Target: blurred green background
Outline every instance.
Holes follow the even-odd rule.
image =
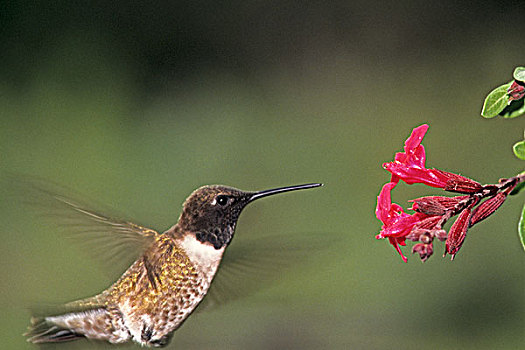
[[[428,166],[461,173],[486,184],[521,172],[524,164],[512,155],[511,145],[523,137],[524,118],[483,120],[479,115],[483,99],[492,88],[510,80],[514,67],[525,63],[522,29],[525,7],[521,1],[486,1],[470,6],[456,2],[298,1],[242,1],[224,3],[204,1],[117,2],[25,1],[0,2],[0,163],[3,170],[43,177],[81,192],[141,223],[163,231],[175,222],[184,198],[203,184],[220,183],[251,190],[318,181],[326,184],[320,189],[274,197],[251,205],[241,216],[235,240],[267,233],[323,232],[327,240],[338,239],[334,248],[308,259],[270,288],[214,311],[193,315],[175,335],[170,348],[207,349],[342,348],[365,349],[516,349],[525,343],[524,254],[517,238],[517,223],[524,196],[510,198],[494,216],[470,230],[465,244],[454,262],[440,257],[445,246],[437,242],[435,255],[423,264],[412,254],[405,265],[387,242],[373,239],[381,226],[374,214],[376,195],[389,176],[380,166],[400,150],[411,129],[425,122],[431,126],[425,140]],[[1,202],[0,217],[3,227],[0,256],[1,336],[3,349],[35,348],[21,336],[29,321],[28,307],[39,301],[63,302],[95,294],[113,282],[100,266],[73,244],[7,199]],[[394,191],[394,200],[404,206],[409,199],[435,192],[424,187],[401,185]],[[84,341],[73,345],[78,349],[94,346]]]

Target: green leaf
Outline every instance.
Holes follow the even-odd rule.
[[[525,160],[525,140],[521,141],[520,141],[515,144],[514,143],[513,149],[515,156],[522,160]]]
[[[505,107],[501,113],[499,115],[505,118],[514,118],[522,115],[525,114],[525,99],[519,99],[521,100],[516,100],[512,101],[509,105]]]
[[[484,102],[482,110],[481,115],[486,118],[492,118],[496,116],[506,108],[509,103],[509,97],[507,91],[513,82],[508,83],[500,86],[495,89],[489,93]]]
[[[525,67],[516,67],[513,73],[513,78],[517,81],[521,82],[525,82]]]
[[[525,250],[525,205],[524,205],[519,222],[518,227],[518,232],[521,243],[524,250]]]

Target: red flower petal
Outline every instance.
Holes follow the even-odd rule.
[[[400,179],[408,184],[421,183],[433,187],[441,188],[450,191],[462,193],[473,193],[478,191],[483,187],[480,183],[460,175],[435,169],[426,169],[425,164],[426,158],[424,146],[420,144],[429,126],[425,124],[414,129],[411,135],[405,142],[404,152],[396,153],[395,157],[393,162],[384,163],[383,167],[392,174],[392,181],[396,183]]]
[[[403,260],[406,264],[408,262],[406,257],[402,252],[399,246],[399,244],[404,245],[405,245],[404,240],[403,242],[399,242],[398,239],[394,238],[389,238],[390,243],[392,244]]]
[[[391,210],[392,206],[391,197],[391,190],[397,185],[393,181],[384,185],[377,199],[376,213],[376,217],[384,223],[386,223],[390,220],[391,216]]]
[[[413,129],[413,130],[410,137],[406,140],[404,149],[407,154],[410,153],[415,150],[419,147],[429,127],[427,124],[425,124]]]
[[[397,177],[404,181],[406,184],[422,183],[432,187],[443,188],[447,186],[448,178],[444,176],[439,172],[434,169],[427,169],[411,163],[407,164],[398,162],[383,163],[383,166],[386,170],[392,173],[392,175]]]
[[[402,253],[399,245],[405,245],[406,236],[411,232],[415,225],[428,217],[426,214],[420,213],[417,212],[411,215],[404,212],[401,206],[391,202],[391,191],[397,183],[391,182],[384,185],[378,197],[376,212],[377,218],[383,222],[380,234],[376,235],[376,239],[388,238],[390,242],[406,263],[408,261]]]
[[[392,174],[392,181],[397,181],[401,179],[408,184],[421,183],[434,187],[443,188],[447,185],[448,177],[433,169],[429,169],[425,168],[426,156],[424,147],[421,143],[428,129],[428,125],[424,124],[414,129],[411,135],[405,142],[404,152],[396,153],[393,162],[384,163],[383,167]]]

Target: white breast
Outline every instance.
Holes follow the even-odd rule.
[[[223,255],[225,248],[215,249],[211,244],[198,241],[194,235],[188,234],[178,240],[178,245],[184,250],[191,261],[199,267],[199,270],[203,272],[207,278],[209,283],[215,274]]]

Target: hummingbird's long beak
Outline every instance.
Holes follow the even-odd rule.
[[[276,194],[292,191],[312,188],[319,187],[323,185],[322,183],[309,183],[311,184],[307,184],[285,187],[284,187],[272,189],[256,192],[250,197],[249,202],[251,202],[257,199]]]

